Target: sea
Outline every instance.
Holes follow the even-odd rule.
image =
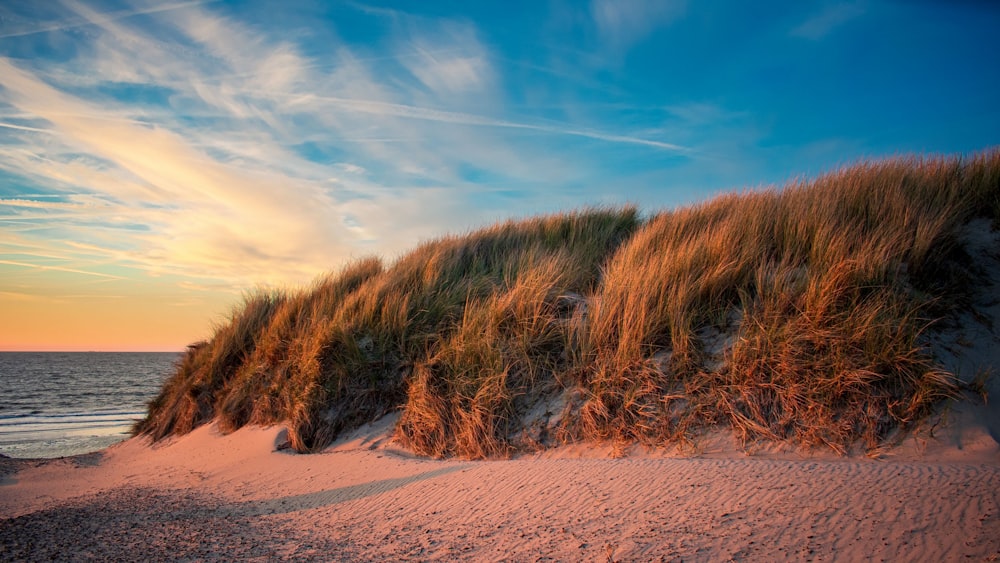
[[[131,426],[145,415],[147,403],[156,396],[179,357],[180,353],[42,352],[0,352],[0,454],[15,458],[51,458],[83,454],[100,450],[129,437]]]

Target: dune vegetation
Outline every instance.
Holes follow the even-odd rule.
[[[428,241],[389,265],[376,258],[361,259],[299,291],[257,291],[248,295],[208,341],[191,345],[135,430],[157,440],[217,419],[224,432],[249,424],[287,423],[291,446],[302,453],[322,449],[342,433],[391,412],[400,412],[395,436],[421,455],[491,458],[578,440],[659,445],[688,443],[709,427],[727,425],[746,446],[768,440],[827,447],[843,454],[858,445],[872,452],[932,413],[942,400],[958,393],[959,382],[933,358],[923,336],[935,323],[969,306],[978,273],[962,245],[962,229],[976,218],[1000,227],[1000,150],[968,158],[902,158],[861,163],[812,180],[718,197],[699,205],[645,215],[631,207],[590,209],[500,223],[475,232]]]

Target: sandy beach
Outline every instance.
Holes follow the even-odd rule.
[[[286,425],[248,426],[224,435],[217,421],[152,444],[148,436],[135,437],[93,454],[50,460],[0,459],[0,561],[395,561],[778,561],[1000,561],[1000,377],[986,377],[1000,366],[1000,301],[992,289],[980,292],[970,308],[924,342],[948,371],[957,375],[962,387],[907,433],[892,435],[880,450],[867,452],[862,444],[842,457],[827,449],[799,450],[785,443],[740,444],[727,425],[708,427],[692,444],[668,450],[585,442],[489,462],[419,457],[394,438],[398,413],[356,430],[316,454],[295,454]],[[996,254],[997,235],[981,222],[967,232],[968,250],[987,275],[984,287],[1000,288],[1000,258]]]
[[[96,454],[48,461],[5,461],[0,498],[0,557],[4,560],[144,560],[148,561],[259,560],[359,561],[364,560],[662,561],[777,560],[827,561],[996,560],[1000,555],[1000,457],[995,440],[967,433],[959,445],[954,432],[929,445],[912,437],[883,460],[765,452],[750,457],[723,447],[684,457],[638,451],[625,458],[609,458],[607,449],[588,447],[567,448],[506,461],[431,460],[414,457],[392,444],[390,419],[357,432],[320,454],[298,455],[283,449],[285,434],[281,427],[247,428],[222,436],[214,425],[202,427],[189,435],[153,446],[139,437]]]
[[[261,0],[0,0],[0,562],[800,562],[1000,562],[1000,109],[1000,1],[839,0],[769,4],[667,0],[504,2]]]
[[[1000,559],[1000,407],[1000,384],[994,376],[980,390],[988,399],[969,392],[871,458],[860,450],[842,458],[827,450],[802,451],[771,444],[746,450],[723,428],[711,429],[690,449],[661,451],[590,444],[571,445],[500,461],[434,460],[413,455],[392,439],[397,414],[360,429],[317,454],[301,455],[289,449],[285,426],[246,427],[225,436],[214,423],[152,445],[147,437],[133,438],[96,453],[53,460],[0,460],[0,561],[276,561],[391,561],[395,560],[548,561],[994,561]],[[1000,304],[986,291],[976,309],[981,320],[968,318],[932,342],[939,358],[965,380],[1000,362]]]

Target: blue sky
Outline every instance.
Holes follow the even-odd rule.
[[[32,347],[174,348],[207,335],[208,327],[248,288],[262,284],[298,286],[350,259],[374,253],[391,259],[425,239],[507,218],[600,204],[636,203],[646,212],[704,200],[718,193],[809,177],[859,159],[914,153],[971,153],[1000,143],[1000,7],[988,1],[776,2],[612,0],[528,2],[148,2],[67,0],[0,4],[0,326],[0,349]],[[59,318],[81,317],[56,336],[52,322]]]

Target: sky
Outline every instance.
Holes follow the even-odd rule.
[[[507,219],[596,205],[636,204],[644,213],[700,202],[722,192],[751,189],[812,177],[862,159],[907,154],[971,154],[1000,144],[1000,4],[987,1],[923,1],[775,2],[647,0],[492,2],[202,1],[56,0],[0,2],[0,350],[176,350],[207,337],[249,288],[297,288],[360,257],[376,254],[390,262],[422,241]]]

